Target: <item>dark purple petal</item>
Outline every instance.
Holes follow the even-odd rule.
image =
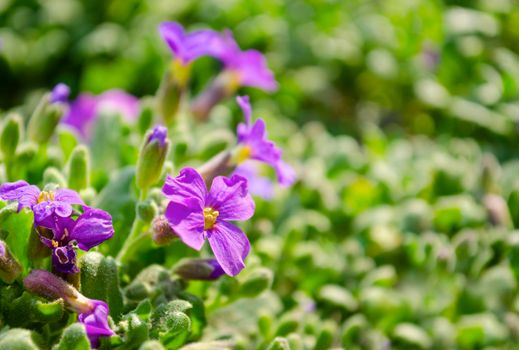
[[[269,200],[273,198],[274,192],[274,187],[272,181],[265,177],[259,175],[259,172],[256,165],[252,161],[248,161],[241,164],[235,169],[234,173],[242,176],[247,179],[249,192],[254,195],[258,196],[264,199]]]
[[[70,94],[70,89],[67,85],[63,83],[58,83],[53,89],[50,94],[50,103],[66,103]]]
[[[168,176],[163,187],[163,193],[170,199],[177,202],[181,202],[187,198],[197,198],[203,207],[207,191],[204,181],[199,173],[194,168],[183,168],[180,172],[179,176],[175,177]]]
[[[129,94],[122,90],[117,89],[113,89],[105,92],[97,97],[96,113],[99,114],[101,113],[116,114],[120,115],[123,119],[130,123],[136,120],[140,111],[139,99],[134,96]]]
[[[26,207],[30,207],[37,203],[39,194],[41,192],[37,186],[29,185],[26,181],[20,180],[15,182],[7,183],[0,185],[0,199],[18,201],[19,205],[18,209]]]
[[[245,266],[244,261],[250,250],[250,244],[246,236],[239,228],[232,224],[225,222],[218,222],[213,229],[207,232],[208,241],[217,260],[226,274],[233,276],[237,275]]]
[[[75,240],[79,248],[86,251],[112,237],[114,233],[111,215],[100,209],[94,209],[88,208],[84,213],[77,218],[75,225],[68,238],[69,241]]]
[[[69,204],[73,204],[84,205],[84,203],[77,192],[73,190],[67,189],[56,189],[54,197],[55,201]]]
[[[97,99],[93,94],[84,93],[79,95],[75,101],[70,104],[67,114],[62,118],[62,123],[70,126],[76,130],[84,138],[90,138],[93,122],[96,116]]]
[[[222,267],[218,262],[217,260],[213,259],[208,259],[207,262],[213,267],[213,271],[212,272],[208,278],[210,280],[215,280],[222,276],[225,272]]]
[[[244,177],[237,175],[233,175],[231,178],[219,176],[214,179],[206,202],[206,206],[214,209],[219,212],[217,222],[224,220],[248,220],[254,214],[255,204],[248,192],[247,181]]]
[[[168,45],[174,56],[185,64],[186,64],[201,56],[210,54],[212,46],[215,44],[218,37],[217,33],[211,30],[202,30],[194,31],[190,33],[186,33],[183,27],[178,22],[164,22],[160,24],[158,29],[161,36]]]
[[[190,198],[181,203],[174,202],[170,202],[167,207],[165,212],[165,216],[168,220],[172,229],[182,240],[185,244],[197,250],[201,249],[204,243],[204,217],[203,210],[198,199]]]
[[[245,122],[247,126],[251,124],[251,120],[252,110],[249,100],[249,96],[237,96],[236,100],[238,104],[242,110],[245,118]]]
[[[69,274],[80,272],[76,264],[76,253],[73,247],[69,245],[65,246],[57,247],[52,249],[52,261],[54,269],[58,272]]]
[[[108,319],[109,311],[108,306],[105,302],[98,300],[91,300],[93,306],[91,312],[79,313],[78,318],[79,322],[85,326],[86,333],[89,338],[92,348],[97,348],[99,345],[99,338],[102,336],[110,336],[115,334],[110,328],[108,323]]]
[[[166,141],[168,130],[165,126],[158,125],[153,128],[152,132],[148,138],[147,142],[149,143],[155,140],[157,140],[162,147],[163,147]]]
[[[278,180],[279,183],[284,186],[289,186],[293,184],[295,182],[296,178],[296,174],[293,168],[282,160],[281,160],[276,163],[275,168]]]
[[[37,204],[32,207],[34,215],[34,221],[37,226],[43,226],[49,228],[53,228],[54,222],[53,214],[55,213],[56,206],[55,202],[48,201],[44,201]],[[68,204],[64,204],[59,207],[58,213],[59,212],[61,217],[67,217],[71,215],[72,211],[72,207]]]

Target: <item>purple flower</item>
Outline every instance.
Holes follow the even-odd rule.
[[[278,86],[273,74],[269,69],[265,58],[263,54],[256,50],[251,50],[241,51],[230,31],[227,31],[210,45],[211,55],[221,60],[225,67],[226,71],[230,73],[233,78],[233,83],[239,86],[247,86],[256,87],[268,91],[273,91],[277,90]]]
[[[93,348],[99,347],[99,338],[102,336],[110,336],[115,334],[110,328],[108,322],[109,309],[107,304],[103,301],[99,300],[90,299],[81,294],[72,286],[59,277],[46,270],[33,269],[23,282],[25,289],[30,292],[43,297],[49,300],[63,299],[67,308],[77,313],[79,322],[83,324]]]
[[[50,94],[50,103],[64,103],[68,102],[69,95],[70,93],[70,89],[67,85],[63,83],[58,83],[53,89]]]
[[[68,189],[45,190],[41,191],[36,185],[29,185],[26,181],[20,180],[15,182],[7,183],[0,185],[0,199],[18,201],[18,211],[26,207],[31,209],[34,213],[34,221],[37,226],[43,226],[51,229],[54,225],[53,218],[55,216],[63,218],[67,218],[72,214],[73,210],[72,205],[84,205],[84,203],[75,191]]]
[[[295,180],[295,173],[291,167],[281,160],[282,154],[282,150],[276,146],[273,142],[267,139],[266,125],[263,119],[259,118],[252,124],[251,116],[252,112],[248,96],[237,96],[237,102],[242,109],[245,119],[245,123],[240,123],[237,128],[238,144],[238,150],[236,154],[236,162],[239,164],[249,159],[254,159],[272,166],[276,172],[279,183],[284,186],[290,186]]]
[[[86,251],[112,237],[114,233],[111,215],[102,210],[85,207],[86,211],[75,220],[69,217],[54,217],[54,227],[49,227],[52,231],[53,235],[52,239],[40,235],[40,240],[48,247],[52,250],[52,260],[54,268],[59,272],[68,273],[77,273],[79,270],[76,264],[76,246],[82,250]]]
[[[85,139],[89,139],[91,135],[96,119],[102,112],[112,114],[120,114],[126,121],[131,122],[135,121],[139,113],[139,100],[135,97],[121,90],[114,89],[105,92],[97,97],[88,93],[84,93],[78,96],[76,100],[70,104],[69,110],[62,120],[63,123],[72,127]]]
[[[186,33],[183,27],[178,22],[164,22],[160,24],[158,29],[161,36],[167,44],[175,57],[177,59],[184,65],[188,64],[199,57],[207,55],[211,52],[211,45],[217,41],[219,34],[211,30],[198,30],[190,33]]]
[[[229,178],[221,176],[215,178],[208,192],[201,175],[194,169],[185,167],[176,178],[168,176],[162,191],[170,200],[165,215],[169,222],[171,227],[187,245],[197,250],[201,250],[205,239],[207,239],[216,258],[225,273],[232,276],[237,275],[245,266],[243,261],[249,253],[250,245],[246,236],[238,227],[228,222],[248,220],[253,214],[255,209],[255,204],[248,192],[246,179],[238,175]]]
[[[79,313],[78,318],[79,322],[83,324],[84,326],[92,348],[97,348],[99,345],[99,340],[101,336],[110,336],[115,334],[111,329],[108,323],[108,319],[109,311],[108,305],[104,302],[99,300],[90,300],[91,310],[85,312]]]
[[[272,181],[265,177],[259,175],[259,171],[258,167],[256,163],[251,161],[245,161],[236,167],[233,173],[242,176],[247,179],[248,184],[249,192],[262,198],[268,200],[272,199],[274,194],[274,187]]]

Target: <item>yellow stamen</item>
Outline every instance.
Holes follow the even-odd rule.
[[[218,216],[219,216],[219,212],[218,211],[213,209],[214,208],[207,207],[209,208],[204,208],[204,230],[208,230],[213,228]]]
[[[53,191],[42,191],[39,195],[37,200],[39,204],[40,203],[46,201],[54,201],[55,199],[55,195]]]
[[[170,78],[178,83],[180,87],[184,87],[186,85],[190,75],[191,69],[191,63],[184,64],[180,59],[173,59],[170,65]]]
[[[252,151],[250,147],[246,145],[239,147],[235,155],[235,160],[236,164],[240,164],[249,159],[251,155]]]
[[[53,240],[52,239],[51,243],[54,248],[56,248],[60,245],[59,244],[57,241]]]

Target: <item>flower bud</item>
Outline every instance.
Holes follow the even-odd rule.
[[[220,175],[224,175],[228,173],[232,170],[231,161],[231,151],[222,151],[198,168],[198,171],[203,178],[206,183],[210,185],[215,177]]]
[[[30,140],[40,144],[46,144],[52,136],[55,130],[57,125],[62,117],[66,106],[62,103],[51,103],[51,94],[46,94],[40,101],[29,121],[28,128],[28,135]]]
[[[66,180],[63,174],[57,168],[53,167],[49,167],[44,171],[43,178],[43,182],[47,184],[55,184],[59,187],[64,188],[66,188]]]
[[[137,214],[141,220],[147,223],[151,222],[156,215],[158,211],[157,205],[151,200],[147,200],[145,201],[139,202],[137,205]]]
[[[166,125],[172,125],[180,106],[182,98],[190,73],[190,65],[183,65],[178,60],[174,60],[169,70],[164,77],[157,92],[157,107],[159,115],[161,115]]]
[[[21,116],[17,114],[10,114],[6,119],[3,124],[0,131],[0,151],[2,152],[4,159],[9,159],[13,157],[16,152],[19,142],[23,137],[23,124]]]
[[[191,105],[191,112],[195,118],[201,121],[207,120],[210,113],[217,104],[225,98],[231,95],[234,90],[230,87],[228,74],[222,74],[212,81],[206,90],[205,90],[195,98]]]
[[[33,270],[24,280],[24,286],[26,290],[50,300],[62,298],[71,309],[77,312],[84,312],[90,310],[89,300],[83,296],[73,287],[62,279],[51,273],[45,270]]]
[[[62,104],[67,103],[70,93],[70,89],[67,85],[63,83],[58,83],[53,89],[50,94],[49,99],[50,103],[53,104],[60,103]]]
[[[136,174],[137,186],[142,190],[148,189],[150,187],[158,181],[161,175],[163,167],[169,148],[170,143],[167,139],[167,128],[160,126],[156,126],[147,136],[141,149],[137,165],[137,170]]]
[[[152,238],[155,243],[159,245],[165,245],[169,243],[174,239],[178,237],[174,231],[171,228],[168,221],[163,215],[153,218],[152,227]]]
[[[17,277],[21,274],[22,270],[21,266],[18,262],[12,255],[9,250],[5,242],[0,240],[0,279],[6,283],[10,284],[15,281]]]
[[[179,263],[174,269],[174,273],[187,280],[216,280],[225,273],[219,263],[214,259],[182,259]]]
[[[18,146],[16,157],[17,157],[17,162],[21,163],[22,164],[29,164],[35,157],[38,151],[37,145],[31,142],[21,144],[19,148]]]
[[[89,152],[87,147],[83,145],[79,145],[75,147],[70,157],[68,164],[68,188],[78,191],[88,188],[89,184],[90,166],[90,161]]]

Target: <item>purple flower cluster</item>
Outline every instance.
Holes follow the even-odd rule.
[[[229,178],[221,176],[215,178],[208,192],[202,176],[193,168],[184,168],[176,178],[168,176],[163,187],[163,193],[170,200],[165,213],[171,227],[184,243],[197,250],[201,249],[206,238],[208,240],[217,261],[225,273],[232,276],[236,275],[245,267],[244,260],[250,251],[250,244],[246,236],[237,226],[233,225],[228,221],[242,221],[247,220],[254,214],[255,204],[248,192],[246,179],[236,174]]]
[[[219,33],[211,30],[200,30],[187,33],[181,25],[175,22],[162,22],[159,27],[159,32],[168,45],[174,56],[185,65],[202,56],[211,56],[218,59],[223,63],[225,72],[229,74],[233,85],[237,86],[247,86],[256,87],[268,91],[275,91],[278,86],[276,81],[272,73],[269,69],[265,58],[259,51],[253,50],[242,51],[234,39],[231,32],[227,30],[223,33]]]
[[[75,191],[67,189],[46,189],[42,191],[36,186],[31,185],[21,179],[20,181],[0,185],[0,199],[18,202],[18,210],[29,208],[34,212],[34,224],[40,234],[40,241],[51,249],[53,266],[56,271],[64,273],[74,273],[78,272],[75,247],[86,251],[112,237],[114,233],[111,216],[105,211],[87,207]],[[73,205],[82,205],[85,211],[74,220],[75,215]],[[49,229],[53,237],[48,237],[44,234]]]

